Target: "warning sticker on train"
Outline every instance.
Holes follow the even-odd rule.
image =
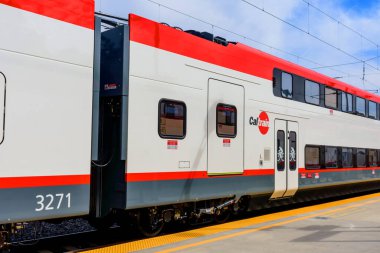
[[[262,135],[266,135],[268,133],[269,129],[269,117],[265,111],[262,111],[257,118],[251,117],[250,116],[249,123],[251,125],[258,126],[258,128],[260,132]]]

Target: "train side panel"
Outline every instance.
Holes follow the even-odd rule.
[[[83,0],[71,3],[56,1],[52,3],[33,1],[28,2],[0,1],[0,32],[2,38],[0,42],[0,72],[4,74],[6,81],[5,97],[4,139],[0,146],[0,210],[0,223],[46,219],[87,214],[89,210],[89,190],[90,186],[92,91],[93,61],[93,1]],[[84,22],[85,16],[90,18]]]
[[[207,166],[208,136],[212,135],[216,136],[216,132],[210,132],[207,127],[208,115],[217,113],[213,110],[208,111],[208,82],[212,79],[242,86],[249,90],[255,89],[263,84],[263,79],[239,73],[220,67],[131,41],[130,48],[129,115],[130,119],[128,127],[128,155],[126,172],[127,190],[127,209],[192,201],[230,197],[237,195],[270,194],[273,190],[273,156],[261,164],[257,158],[264,155],[264,148],[274,151],[271,134],[261,135],[256,127],[249,127],[249,115],[257,115],[261,112],[256,108],[247,107],[246,112],[238,111],[238,117],[243,117],[245,126],[237,129],[253,138],[244,141],[244,172],[240,175],[228,175],[216,176],[208,175]],[[159,102],[163,99],[181,101],[186,104],[187,112],[186,135],[184,139],[173,140],[159,137]],[[220,162],[230,160],[228,156],[219,156]],[[174,141],[178,144],[174,149],[168,145],[170,141]],[[247,98],[245,104],[249,105],[253,102]],[[223,148],[223,137],[218,144]],[[230,145],[234,145],[233,137]]]
[[[298,124],[298,151],[299,185],[301,190],[318,187],[324,187],[379,180],[378,167],[346,170],[345,169],[312,171],[305,171],[305,145],[323,145],[374,148],[379,149],[376,133],[380,126],[378,121],[321,107],[280,98],[273,96],[273,71],[278,66],[300,73],[320,79],[319,75],[258,51],[253,51],[243,46],[230,45],[226,47],[183,33],[134,16],[131,21],[130,93],[129,116],[139,121],[129,121],[128,160],[126,167],[127,195],[127,208],[133,208],[182,202],[245,195],[254,195],[271,194],[275,188],[274,171],[276,161],[274,124],[277,119]],[[214,177],[207,174],[207,137],[216,133],[210,133],[207,127],[207,117],[214,111],[207,111],[208,85],[210,78],[243,86],[245,90],[244,130],[244,174]],[[184,101],[187,107],[187,133],[184,139],[176,140],[176,149],[169,147],[169,140],[161,138],[158,133],[158,103],[162,98]],[[264,135],[255,122],[263,111],[268,115],[269,129]],[[247,70],[241,65],[237,66],[238,60],[244,65],[253,67]],[[220,156],[221,161],[228,160],[228,156]],[[189,167],[181,167],[185,163]],[[233,69],[245,70],[240,72]]]

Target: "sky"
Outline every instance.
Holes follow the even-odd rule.
[[[186,29],[191,29],[210,32],[217,36],[221,36],[230,41],[240,42],[306,67],[361,88],[371,91],[380,90],[380,0],[233,0],[96,0],[96,11],[117,16],[127,18],[130,12],[159,22],[163,22]],[[365,68],[365,81],[362,80],[363,70],[363,64]]]

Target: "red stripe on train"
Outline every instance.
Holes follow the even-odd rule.
[[[0,178],[0,189],[17,188],[42,187],[58,186],[75,185],[86,185],[90,184],[90,175],[59,175],[57,176],[42,176],[20,177],[10,177]]]
[[[94,29],[94,0],[0,0],[0,4],[2,4],[10,6],[27,11],[59,20],[80,26],[91,29]]]
[[[370,99],[376,102],[380,102],[380,96],[378,96],[345,83],[292,63],[239,43],[235,45],[230,44],[226,47],[169,27],[135,15],[130,15],[129,18],[131,30],[130,31],[130,40],[167,51],[206,62],[237,71],[263,78],[271,81],[273,77],[273,70],[275,67],[304,77],[311,80],[345,91],[364,98]]]
[[[311,169],[299,168],[299,173],[316,173],[333,172],[339,172],[356,171],[365,171],[380,170],[380,167],[363,167],[361,168],[342,168],[324,169]]]
[[[270,175],[274,175],[274,169],[252,169],[250,170],[245,170],[242,174],[209,176],[207,171],[197,171],[175,172],[159,172],[137,173],[129,173],[125,174],[125,180],[128,182],[154,181],[173,180],[199,179],[212,178],[230,177],[247,176],[257,176]]]

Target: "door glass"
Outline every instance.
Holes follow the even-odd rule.
[[[282,130],[278,130],[277,133],[277,170],[281,171],[285,169],[285,132]]]
[[[297,166],[297,137],[296,132],[291,131],[289,135],[289,166],[290,170],[296,170]]]
[[[217,134],[219,137],[234,138],[236,137],[237,131],[237,110],[235,106],[231,105],[222,104],[218,104],[217,107]]]

